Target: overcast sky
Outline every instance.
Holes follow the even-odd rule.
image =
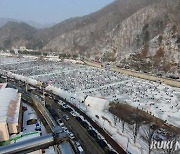
[[[69,17],[81,16],[94,12],[100,9],[115,0],[0,0],[0,18],[9,18],[21,20],[26,21],[33,21],[44,24],[47,23],[57,23],[66,19],[71,18]]]

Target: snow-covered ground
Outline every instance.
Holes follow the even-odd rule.
[[[162,119],[175,126],[180,127],[180,89],[157,83],[137,78],[132,77],[117,73],[106,70],[91,67],[82,65],[71,64],[58,62],[41,61],[24,58],[26,59],[21,58],[21,60],[17,58],[1,57],[0,62],[1,69],[10,71],[13,73],[26,76],[34,79],[43,81],[60,88],[78,95],[81,94],[105,98],[110,101],[121,102],[129,104],[132,106],[137,107],[143,110],[150,112],[154,115]],[[8,63],[6,65],[5,61]]]
[[[137,136],[134,134],[136,126],[135,127],[136,124],[131,125],[126,123],[124,123],[124,129],[123,126],[123,121],[119,119],[118,120],[109,112],[107,110],[103,111],[97,109],[92,107],[88,107],[84,104],[80,103],[74,101],[72,104],[76,106],[84,112],[107,132],[124,150],[129,152],[133,154],[148,154],[149,152],[149,148],[151,145],[147,142],[150,141],[150,134],[153,133],[153,136],[158,136],[162,135],[157,132],[160,130],[154,130],[150,129],[150,127],[151,123],[141,124],[137,129]],[[154,154],[166,154],[167,152],[168,151],[157,149],[152,149],[151,153]],[[166,136],[161,136],[161,139],[168,140],[176,139],[180,142],[180,138],[178,136],[174,136],[169,138],[164,137]]]
[[[115,126],[114,124],[113,115],[106,111],[101,111],[94,108],[88,107],[83,104],[80,104],[79,98],[86,95],[100,97],[112,101],[119,103],[126,103],[130,105],[138,108],[148,112],[163,120],[167,120],[167,122],[180,128],[180,89],[162,84],[133,77],[106,70],[83,65],[74,64],[58,62],[40,61],[36,61],[31,59],[27,60],[26,58],[23,62],[13,59],[13,62],[7,58],[8,64],[5,64],[3,61],[7,59],[5,57],[2,61],[0,56],[0,69],[8,71],[17,74],[32,78],[33,79],[42,81],[54,86],[62,89],[61,92],[66,90],[65,94],[69,93],[67,96],[75,98],[74,103],[85,112],[100,125],[105,128],[120,145],[126,149],[134,153],[147,153],[148,146],[147,141],[143,141],[142,137],[143,131],[145,126],[139,129],[140,133],[137,137],[137,142],[135,143],[133,142],[132,131],[134,129],[129,126],[125,126],[125,129],[122,133],[122,123],[120,122]],[[109,123],[101,118],[98,119],[94,116],[98,114],[100,118],[103,116],[107,118],[112,123]],[[56,91],[60,92],[55,88],[54,89]]]
[[[27,108],[28,109],[24,112],[23,117],[23,133],[26,133],[35,131],[36,126],[36,122],[35,124],[28,125],[27,122],[28,120],[33,119],[37,119],[37,123],[41,124],[41,123],[36,114],[36,113],[33,108],[28,105],[24,103],[23,102],[23,106]],[[48,133],[45,133],[45,129],[43,129],[43,131],[46,135]]]

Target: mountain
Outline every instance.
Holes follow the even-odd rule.
[[[61,40],[61,43],[65,42],[66,45],[68,40],[68,50],[71,52],[75,50],[77,50],[77,52],[82,52],[83,55],[87,49],[88,50],[95,45],[96,41],[105,36],[105,34],[111,31],[121,22],[133,14],[137,11],[148,5],[153,1],[149,0],[137,0],[139,1],[131,0],[118,0],[99,11],[83,17],[68,20],[68,22],[64,22],[63,26],[61,22],[58,26],[57,24],[55,29],[62,30],[62,32],[56,34],[53,40],[51,40],[48,45],[44,47],[47,49],[51,49],[61,51],[67,50],[61,45],[57,42]],[[67,39],[69,36],[70,40],[69,39],[63,41],[62,38]],[[69,50],[69,46],[71,46],[72,50]],[[63,27],[67,27],[64,30]],[[72,34],[73,36],[70,35]]]
[[[17,46],[26,45],[34,40],[35,33],[37,32],[37,29],[34,28],[25,23],[21,22],[8,22],[8,23],[0,28],[0,48],[10,49],[11,47],[16,45]]]
[[[9,22],[20,22],[18,23],[23,22],[33,27],[40,29],[41,28],[45,28],[50,27],[54,25],[55,25],[55,23],[43,24],[38,23],[33,21],[25,21],[13,19],[7,18],[0,18],[0,27],[1,27],[8,23]]]
[[[6,24],[11,21],[12,22],[21,22],[18,20],[7,18],[0,18],[0,27],[4,26]]]
[[[113,3],[94,13],[81,17],[72,18],[48,28],[40,29],[35,29],[27,25],[26,26],[27,33],[19,31],[14,38],[11,33],[15,28],[5,25],[0,28],[0,47],[3,48],[8,47],[7,44],[11,45],[16,43],[16,37],[20,40],[24,40],[23,44],[29,47],[46,51],[52,51],[62,53],[67,53],[73,55],[80,55],[88,59],[99,61],[112,62],[118,66],[121,67],[129,68],[146,72],[150,72],[158,74],[165,73],[172,73],[176,74],[180,73],[180,4],[179,0],[115,0]],[[18,24],[16,28],[23,25]],[[5,28],[7,32],[3,32]]]
[[[39,29],[50,27],[54,26],[56,23],[51,23],[43,24],[32,21],[23,21],[26,23],[31,26],[36,28]],[[22,22],[22,21],[21,20],[21,22]]]

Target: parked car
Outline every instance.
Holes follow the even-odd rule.
[[[54,102],[58,103],[58,99],[54,99]]]
[[[68,108],[67,106],[66,111],[71,112],[73,111],[73,109],[69,107]]]
[[[93,130],[88,130],[89,133],[92,137],[97,138],[97,133]]]
[[[61,119],[57,119],[57,123],[61,126],[64,126],[64,124]]]
[[[70,114],[74,117],[76,117],[76,113],[73,111],[71,111]]]
[[[105,148],[107,145],[105,141],[101,139],[97,141],[99,142],[97,143],[101,146],[99,147]]]
[[[89,129],[89,126],[87,122],[86,121],[82,121],[81,124],[84,128]]]
[[[68,132],[68,134],[70,138],[70,139],[74,139],[75,137],[73,133],[72,132]]]
[[[62,104],[61,109],[63,111],[67,111],[65,110],[69,107],[65,104]]]
[[[37,122],[35,129],[37,131],[41,131],[41,125],[38,123]]]
[[[77,147],[81,145],[80,144],[78,141],[75,141],[75,143]]]
[[[66,121],[69,120],[69,116],[65,114],[64,113],[63,117]]]
[[[118,154],[116,152],[110,149],[108,149],[107,152],[109,154]]]
[[[63,131],[67,133],[69,131],[67,127],[64,126],[62,127]]]
[[[78,151],[78,154],[84,154],[84,151],[82,147],[80,146],[77,147]]]
[[[76,116],[76,120],[80,122],[82,122],[82,119],[80,117]]]
[[[65,104],[64,104],[61,106],[65,108],[65,109],[69,107]]]
[[[58,104],[62,106],[63,104],[63,102],[59,100],[58,103]]]

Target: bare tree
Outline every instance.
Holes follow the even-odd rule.
[[[123,119],[122,121],[122,132],[124,132],[125,125],[125,121]]]
[[[117,125],[118,117],[117,116],[113,114],[113,116],[115,127]]]
[[[134,125],[133,126],[133,131],[134,143],[136,143],[137,133],[138,135],[139,128],[141,124],[136,121]]]
[[[152,151],[151,146],[153,138],[153,136],[158,126],[153,123],[149,123],[145,125],[141,125],[143,126],[141,127],[144,134],[143,135],[144,139],[148,142],[148,153],[150,154]]]

